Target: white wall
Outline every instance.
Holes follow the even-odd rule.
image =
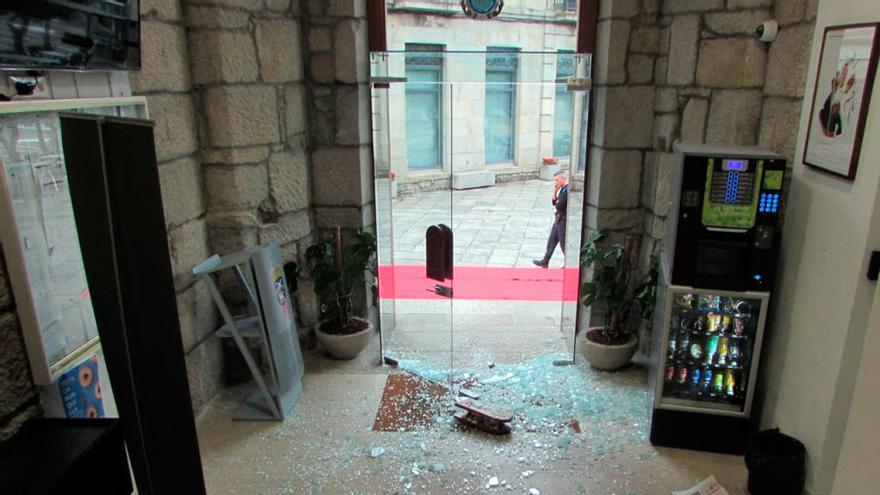
[[[876,487],[878,477],[876,470],[880,463],[880,424],[875,416],[880,408],[880,333],[880,291],[876,291],[873,310],[862,355],[850,412],[833,487],[832,493],[841,495],[861,493],[868,487]],[[875,223],[880,220],[880,213],[875,218]]]
[[[765,380],[766,400],[762,418],[762,427],[779,426],[782,431],[803,441],[808,451],[808,490],[815,495],[830,493],[837,468],[868,326],[868,320],[876,284],[866,280],[865,275],[870,248],[880,249],[880,228],[875,226],[872,218],[877,205],[880,168],[875,160],[880,154],[880,82],[874,85],[856,179],[850,182],[802,166],[803,147],[822,35],[826,26],[875,21],[880,21],[880,5],[874,0],[827,0],[820,3],[814,36],[787,212],[781,256],[781,277],[777,289],[774,320],[769,328]],[[876,386],[877,375],[863,378],[860,387]]]

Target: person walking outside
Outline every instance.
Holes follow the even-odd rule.
[[[568,197],[568,176],[564,171],[559,171],[554,174],[554,191],[552,199],[552,204],[555,208],[555,218],[549,236],[545,253],[543,258],[533,260],[534,264],[542,268],[548,268],[550,260],[558,243],[564,255],[565,250],[566,217]]]

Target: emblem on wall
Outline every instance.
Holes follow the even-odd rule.
[[[467,16],[472,18],[481,20],[486,19],[491,19],[497,16],[501,13],[504,4],[503,0],[461,0],[462,9]]]

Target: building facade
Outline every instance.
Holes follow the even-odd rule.
[[[390,162],[403,192],[445,186],[451,173],[487,169],[494,171],[499,182],[536,176],[545,159],[557,158],[563,164],[567,164],[572,144],[573,98],[564,83],[552,84],[575,74],[576,2],[555,0],[541,2],[507,1],[502,14],[491,22],[474,22],[465,16],[457,0],[390,0],[388,4],[388,46],[390,51],[409,53],[389,55],[388,74],[406,77],[406,84],[392,84],[389,91]]]

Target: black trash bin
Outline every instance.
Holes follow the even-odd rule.
[[[805,482],[805,465],[806,449],[800,441],[782,433],[778,428],[759,432],[751,436],[747,442],[745,460],[749,472],[748,479],[748,490],[751,495],[801,495],[803,491]]]

